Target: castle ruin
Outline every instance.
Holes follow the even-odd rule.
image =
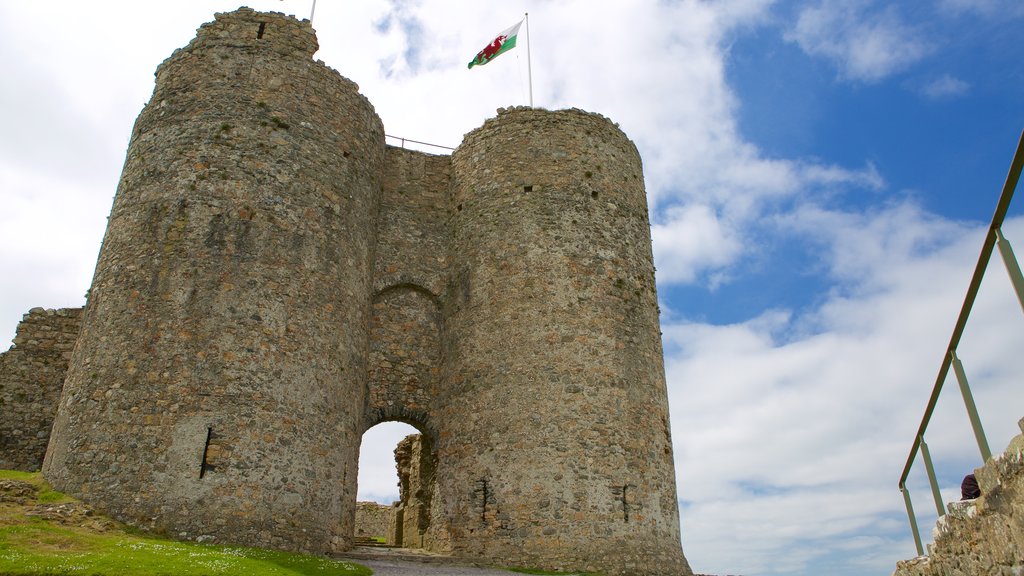
[[[386,146],[382,122],[356,85],[312,57],[319,46],[309,22],[243,8],[201,26],[195,39],[159,66],[153,94],[135,126],[41,469],[52,484],[130,523],[174,536],[323,553],[343,551],[352,546],[358,455],[363,431],[383,421],[405,421],[423,433],[418,470],[429,469],[433,479],[404,520],[428,549],[503,565],[627,574],[691,574],[682,551],[647,207],[640,156],[632,142],[607,118],[578,110],[507,109],[468,134],[450,157]]]

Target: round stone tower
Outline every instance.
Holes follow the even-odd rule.
[[[438,478],[446,477],[454,553],[502,560],[503,564],[630,574],[690,574],[682,552],[648,217],[640,156],[631,141],[606,117],[577,110],[548,111],[518,108],[503,111],[467,136],[453,155],[452,269],[446,327],[446,394],[439,407],[445,427],[438,444]]]
[[[154,95],[136,121],[43,471],[55,487],[86,499],[121,519],[180,537],[212,536],[216,539],[270,547],[324,551],[346,547],[353,528],[357,460],[366,399],[367,331],[376,218],[385,145],[381,121],[355,85],[311,57],[318,45],[309,23],[243,8],[202,26],[194,40],[158,67]]]

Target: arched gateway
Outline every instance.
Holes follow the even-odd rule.
[[[690,574],[682,553],[646,202],[640,158],[635,147],[608,118],[576,110],[506,109],[469,134],[451,157],[386,147],[381,121],[354,84],[311,57],[318,45],[309,23],[241,8],[201,27],[196,38],[158,67],[154,93],[134,129],[44,466],[51,482],[126,521],[177,535],[299,550],[340,551],[351,545],[359,441],[365,429],[383,420],[410,421],[423,430],[436,457],[431,525],[445,534],[435,545],[453,554],[501,564],[633,574]]]

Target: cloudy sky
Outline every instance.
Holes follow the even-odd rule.
[[[636,142],[643,158],[651,209],[685,553],[697,572],[749,575],[890,575],[896,561],[915,555],[903,504],[896,486],[953,327],[1024,121],[1024,5],[1017,0],[952,0],[881,2],[869,0],[549,1],[460,2],[436,0],[319,1],[314,20],[322,50],[315,56],[357,83],[382,117],[387,133],[453,147],[500,107],[528,103],[526,43],[484,67],[467,70],[465,65],[492,36],[530,13],[535,105],[547,108],[579,107],[611,117]],[[0,341],[8,343],[22,314],[32,307],[80,306],[89,284],[133,122],[152,91],[154,68],[216,12],[239,7],[230,0],[179,0],[172,2],[0,1],[0,295]],[[1001,265],[994,260],[960,350],[994,451],[1004,448],[1024,413],[1024,393],[1015,377],[1024,370],[1024,318]],[[981,463],[952,377],[928,436],[947,500],[957,499],[960,477]],[[363,448],[361,497],[389,501],[396,493],[390,452],[406,429],[383,425],[368,432]],[[919,464],[910,480],[926,539],[935,516]],[[309,16],[310,0],[252,0],[248,6]],[[1015,203],[1004,233],[1024,255],[1024,201]]]

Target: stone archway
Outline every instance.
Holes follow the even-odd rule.
[[[423,548],[435,551],[449,551],[451,546],[448,530],[443,520],[436,480],[438,430],[434,403],[438,397],[441,366],[441,307],[439,298],[429,290],[405,279],[378,290],[373,296],[370,329],[370,351],[368,359],[368,394],[364,431],[384,422],[401,422],[413,426],[419,433],[402,440],[395,451],[396,463],[400,485],[400,500],[394,512],[394,526],[388,540],[401,547]]]
[[[373,538],[390,546],[448,552],[450,548],[450,535],[442,516],[436,474],[438,458],[434,442],[423,427],[404,422],[412,426],[415,432],[407,433],[399,429],[393,431],[385,438],[365,439],[371,430],[366,431],[361,449],[360,466],[364,464],[365,450],[377,450],[374,466],[380,467],[380,457],[385,448],[395,458],[390,462],[398,478],[398,500],[384,502],[378,498],[375,504],[364,497],[356,504],[356,518],[353,540],[356,544],[370,545]],[[358,494],[367,494],[373,490],[363,485],[364,480],[361,474]],[[395,432],[406,433],[402,440],[396,440]],[[376,444],[367,445],[371,440]],[[381,430],[375,424],[374,429]]]

